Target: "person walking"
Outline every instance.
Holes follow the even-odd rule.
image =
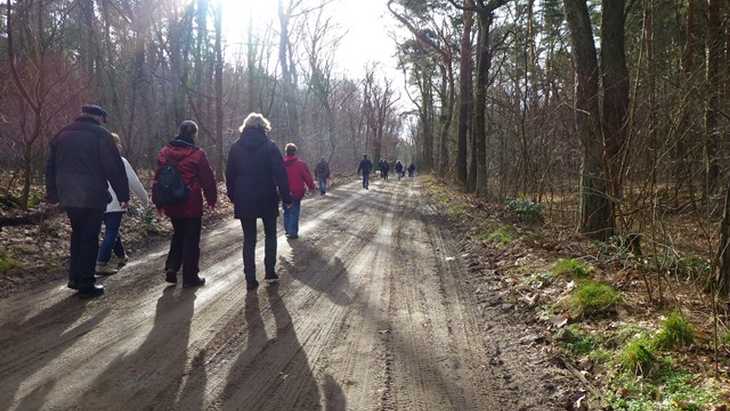
[[[284,227],[288,239],[298,239],[299,224],[299,220],[301,208],[301,202],[306,192],[307,187],[312,192],[315,188],[313,178],[306,163],[298,159],[296,155],[297,149],[296,144],[290,143],[285,146],[286,157],[284,159],[284,165],[287,171],[289,188],[292,201],[290,205],[284,207]]]
[[[106,206],[111,200],[108,189],[109,184],[116,194],[120,207],[126,208],[129,197],[129,188],[124,163],[109,131],[101,125],[106,122],[107,114],[103,108],[97,105],[83,105],[80,116],[60,131],[51,141],[49,155],[46,166],[46,186],[47,202],[52,205],[59,204],[66,212],[71,224],[70,261],[68,287],[77,290],[81,298],[91,298],[104,294],[104,287],[95,283],[95,268],[99,245],[99,236]]]
[[[362,175],[362,185],[365,190],[369,190],[369,177],[373,167],[373,163],[369,160],[367,155],[365,154],[363,158],[359,164],[357,171],[357,175]]]
[[[279,214],[278,209],[280,200],[284,203],[284,207],[290,207],[292,203],[287,174],[280,151],[267,135],[271,129],[269,121],[260,113],[251,113],[245,119],[240,129],[241,136],[230,149],[226,169],[226,178],[227,194],[234,205],[234,216],[241,221],[243,232],[243,254],[244,272],[248,290],[255,290],[259,284],[256,278],[255,252],[257,233],[257,219],[262,219],[265,233],[265,280],[270,283],[278,282],[276,271],[277,238],[276,221]]]
[[[107,275],[114,274],[127,263],[128,257],[124,248],[120,231],[122,219],[127,210],[127,207],[122,207],[114,190],[109,183],[108,190],[112,201],[107,205],[103,220],[105,228],[104,238],[101,244],[97,258],[96,269],[96,274]],[[146,208],[148,205],[149,199],[146,191],[128,160],[122,156],[130,191],[134,193],[143,203]],[[111,133],[113,139],[119,151],[122,152],[123,148],[120,137],[115,133]],[[113,254],[118,258],[119,263],[117,267],[112,267],[109,263]]]
[[[315,177],[318,182],[320,193],[322,196],[326,195],[328,183],[328,181],[330,178],[330,170],[328,162],[323,157],[315,168]]]
[[[158,210],[169,217],[173,226],[173,234],[165,266],[165,280],[169,283],[176,284],[178,272],[182,266],[183,287],[197,287],[205,284],[205,279],[199,276],[200,243],[203,211],[203,196],[211,209],[215,208],[217,201],[217,190],[214,174],[204,150],[195,145],[195,141],[198,131],[198,125],[193,120],[185,120],[180,124],[177,136],[160,151],[158,158],[158,166],[155,176],[152,194],[152,200]]]
[[[390,165],[387,160],[383,159],[385,160],[381,160],[381,172],[383,176],[383,179],[387,181],[388,179],[390,169]]]
[[[394,166],[396,172],[398,176],[398,180],[401,180],[402,176],[403,178],[404,167],[402,163],[401,163],[399,159]]]
[[[411,163],[408,168],[408,176],[410,177],[414,177],[415,175],[416,167],[415,163]]]

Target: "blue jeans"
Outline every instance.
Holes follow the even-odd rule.
[[[119,234],[122,218],[125,212],[112,212],[104,214],[105,235],[98,254],[97,262],[105,264],[109,262],[113,252],[118,257],[124,257],[125,253],[120,233]]]
[[[326,193],[327,189],[327,179],[322,177],[321,176],[318,180],[320,193],[323,195]]]
[[[283,221],[284,227],[286,234],[291,235],[298,235],[299,225],[299,221],[301,206],[301,200],[293,200],[289,208],[284,207],[284,216]]]
[[[362,178],[362,180],[363,188],[368,189],[369,187],[369,174],[363,173]]]

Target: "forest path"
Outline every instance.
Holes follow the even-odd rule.
[[[242,271],[240,226],[236,220],[203,234],[201,273],[209,282],[198,290],[167,286],[161,272],[167,248],[162,246],[134,260],[117,275],[105,279],[106,296],[82,302],[59,282],[0,302],[0,409],[97,409],[386,410],[518,410],[519,396],[514,385],[494,377],[496,364],[486,351],[500,335],[482,331],[472,294],[461,286],[467,273],[460,258],[446,258],[458,254],[447,226],[420,192],[420,179],[374,181],[366,192],[355,181],[303,204],[301,239],[292,241],[279,237],[279,285],[246,292]],[[262,240],[256,256],[263,259]],[[530,394],[528,383],[518,390]]]

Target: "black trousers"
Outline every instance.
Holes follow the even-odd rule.
[[[257,218],[244,218],[241,221],[244,239],[243,255],[244,271],[247,282],[251,282],[256,280],[256,274],[255,253],[257,238]],[[275,270],[277,249],[277,216],[262,218],[264,226],[265,238],[265,259],[264,257],[265,272],[267,276],[276,274]]]
[[[65,209],[71,224],[72,229],[70,251],[69,281],[73,283],[80,289],[92,287],[95,283],[95,269],[96,261],[99,245],[99,236],[104,215],[105,210],[101,209],[80,208],[70,207]]]
[[[174,231],[170,246],[170,250],[166,261],[165,268],[166,272],[172,272],[177,273],[182,265],[183,283],[191,283],[197,277],[199,270],[200,248],[200,242],[202,222],[201,218],[190,218],[188,219],[171,219]]]

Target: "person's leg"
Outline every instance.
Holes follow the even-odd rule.
[[[78,283],[81,291],[93,288],[95,281],[94,275],[99,248],[99,237],[104,214],[104,210],[86,209],[82,218],[81,228],[79,240],[80,240],[79,250],[80,262]]]
[[[198,276],[199,270],[200,248],[200,242],[202,223],[202,218],[193,218],[182,221],[186,225],[183,252],[183,286],[200,285],[205,281]]]
[[[291,218],[292,214],[291,207],[292,206],[288,207],[285,205],[283,207],[283,226],[285,233],[287,236],[292,234],[291,229]]]
[[[182,220],[176,219],[172,219],[171,222],[173,226],[173,235],[171,239],[169,253],[165,265],[165,270],[167,274],[167,278],[169,282],[174,282],[173,279],[174,279],[182,264],[182,255],[184,248],[185,226]]]
[[[114,245],[113,251],[116,256],[122,260],[126,260],[127,257],[125,248],[124,248],[121,231],[121,225],[124,217],[124,213],[121,213],[120,217],[120,221],[119,228],[117,235],[117,239]],[[126,261],[122,262],[126,263]]]
[[[294,236],[298,236],[299,226],[299,221],[301,209],[301,200],[295,200],[292,204],[291,210],[290,223],[290,234]]]
[[[70,243],[70,249],[69,280],[68,284],[70,288],[78,288],[79,275],[81,267],[80,260],[81,229],[81,210],[74,208],[67,208],[66,210],[72,229]]]
[[[320,192],[322,195],[326,194],[327,188],[327,182],[326,178],[320,178],[319,180],[319,184]]]
[[[276,216],[272,216],[263,219],[265,235],[265,259],[264,259],[266,278],[269,279],[273,279],[277,278],[276,273],[277,245]]]
[[[119,238],[119,231],[121,220],[123,213],[119,212],[115,212],[111,213],[105,213],[103,218],[105,229],[105,233],[104,238],[99,249],[99,253],[97,259],[97,270],[105,271],[104,269],[111,258],[113,249],[114,249]]]
[[[244,272],[247,283],[252,284],[256,284],[256,274],[255,253],[257,230],[255,218],[247,218],[243,217],[241,221],[243,232],[244,241],[243,250],[243,254]]]

